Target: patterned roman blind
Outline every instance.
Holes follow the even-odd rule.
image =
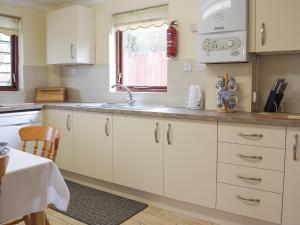
[[[147,28],[151,26],[156,26],[158,27],[168,23],[168,5],[163,5],[159,6],[137,10],[127,12],[119,13],[113,15],[114,23],[114,28],[115,30],[124,31],[129,29],[134,30],[141,27],[142,28]]]

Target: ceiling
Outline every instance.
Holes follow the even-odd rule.
[[[46,10],[63,6],[75,4],[82,4],[86,5],[95,4],[105,1],[106,0],[2,0],[4,1],[15,4],[27,6],[35,8],[44,9]]]

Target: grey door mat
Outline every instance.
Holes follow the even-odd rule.
[[[148,207],[146,204],[142,203],[115,195],[95,189],[88,187],[66,180],[66,183],[69,189],[71,198],[70,199],[70,203],[67,212],[63,212],[56,209],[53,209],[65,215],[73,218],[89,225],[119,225],[144,209]]]

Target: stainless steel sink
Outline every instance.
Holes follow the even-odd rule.
[[[143,105],[135,105],[131,106],[126,103],[107,103],[103,105],[102,108],[118,109],[131,110],[147,110],[157,108],[159,108],[159,106]]]
[[[95,108],[112,109],[121,110],[150,110],[156,108],[161,108],[162,106],[144,105],[135,105],[131,106],[126,103],[77,103],[72,106],[77,107]]]
[[[73,105],[76,107],[84,107],[97,108],[104,107],[102,106],[106,105],[106,103],[80,103]]]

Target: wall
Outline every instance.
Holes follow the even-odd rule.
[[[189,86],[193,84],[200,85],[204,90],[204,76],[203,72],[199,72],[193,71],[185,73],[183,67],[185,62],[195,62],[196,54],[196,40],[197,34],[190,31],[191,26],[196,24],[196,10],[197,0],[189,0],[187,5],[186,1],[178,0],[128,0],[124,1],[110,0],[95,6],[96,14],[96,66],[64,66],[61,72],[61,85],[69,87],[69,96],[71,101],[97,101],[112,102],[123,101],[127,97],[122,93],[111,93],[109,89],[110,84],[109,79],[109,37],[112,30],[112,14],[117,13],[169,3],[169,20],[178,20],[179,46],[177,59],[168,61],[168,93],[151,93],[143,94],[139,93],[135,94],[139,101],[146,103],[157,104],[163,104],[177,106],[184,106],[188,95]],[[56,78],[56,82],[51,80],[52,85],[58,85]]]
[[[106,63],[101,65],[89,66],[63,66],[61,79],[62,81],[62,85],[69,88],[69,101],[94,102],[126,102],[127,93],[113,93],[109,92],[109,67]],[[192,59],[186,60],[170,60],[168,64],[168,93],[149,93],[145,94],[141,93],[135,93],[134,96],[138,99],[138,103],[159,104],[177,106],[185,106],[190,85],[195,84],[200,85],[204,91],[204,87],[205,78],[203,72],[183,72],[183,65],[185,61],[193,61]]]
[[[0,1],[0,14],[9,15],[22,18],[22,26],[22,34],[24,54],[23,59],[24,57],[23,63],[20,64],[29,65],[45,65],[46,63],[46,12],[42,10],[39,10],[27,7],[20,6]]]
[[[288,83],[288,85],[283,102],[284,111],[289,112],[300,113],[300,54],[293,55],[288,55],[266,56],[259,56],[259,76],[258,80],[259,88],[259,110],[263,111],[264,106],[270,91],[275,83],[276,79],[281,78],[285,78]]]
[[[109,63],[109,34],[112,29],[112,15],[116,13],[122,12],[154,6],[169,3],[169,21],[178,20],[179,43],[178,56],[179,59],[192,59],[196,58],[196,50],[195,50],[197,34],[190,31],[191,25],[196,24],[197,18],[197,0],[190,0],[186,1],[180,0],[125,0],[109,0],[95,7],[96,9],[96,31],[97,37],[96,64],[105,64]]]
[[[33,88],[48,85],[48,78],[46,62],[46,12],[44,11],[16,5],[0,1],[0,14],[13,16],[21,18],[21,25],[22,29],[20,35],[20,63],[19,67],[20,75],[20,91],[14,92],[0,92],[0,103],[15,103],[33,100]]]

